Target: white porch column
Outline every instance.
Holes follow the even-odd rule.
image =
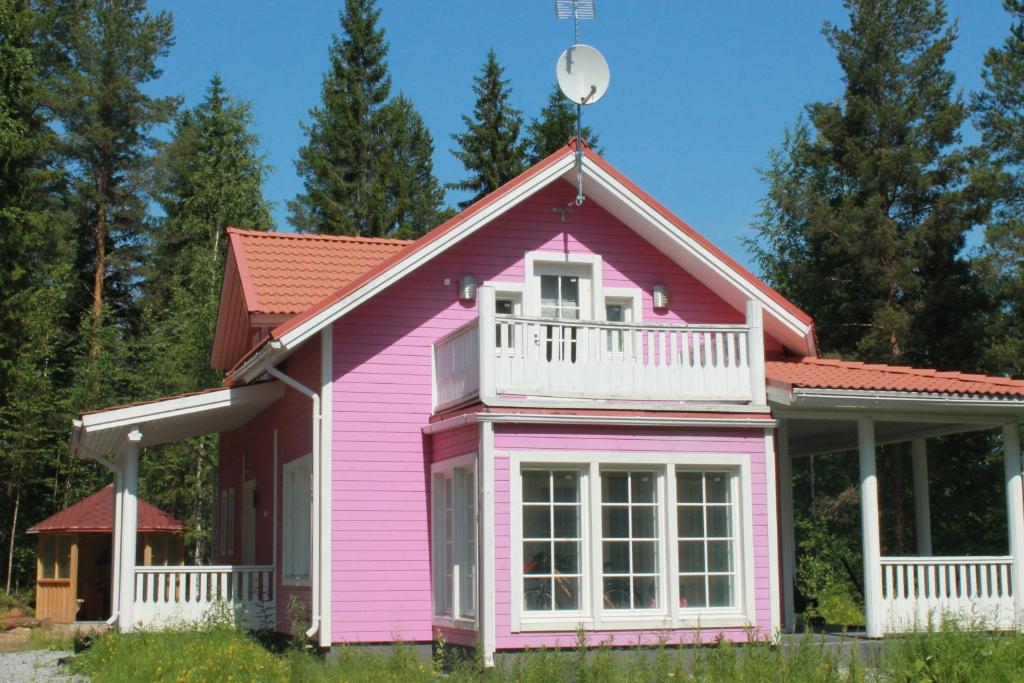
[[[880,638],[883,634],[883,609],[879,518],[878,487],[876,470],[875,434],[874,421],[869,418],[859,418],[858,423],[858,439],[862,528],[864,588],[866,628],[866,636],[870,638]]]
[[[135,584],[135,572],[137,529],[137,512],[139,443],[142,437],[141,432],[136,428],[129,434],[127,443],[119,456],[120,464],[123,474],[121,479],[123,488],[121,497],[122,507],[121,522],[122,532],[120,538],[121,546],[119,555],[120,565],[118,628],[123,632],[131,631],[133,626],[133,611]]]
[[[782,578],[783,620],[784,628],[791,631],[795,630],[795,541],[792,464],[789,443],[789,422],[781,419],[778,426],[779,456],[780,528]]]
[[[495,550],[495,508],[494,501],[495,479],[494,448],[494,427],[492,422],[481,422],[479,429],[479,444],[477,465],[478,491],[477,514],[478,524],[477,535],[478,571],[477,622],[484,662],[487,667],[494,667],[494,655],[496,647],[495,576],[496,557]],[[495,326],[492,322],[489,326],[493,332]]]
[[[1014,422],[1003,426],[1004,473],[1006,486],[1009,540],[1009,551],[1012,557],[1011,574],[1011,584],[1014,604],[1015,620],[1019,629],[1024,630],[1024,482],[1022,480],[1021,445],[1019,426]]]
[[[913,439],[911,445],[915,514],[915,531],[918,555],[927,557],[933,555],[930,512],[927,449],[926,440],[923,438]]]
[[[495,398],[497,394],[495,380],[496,318],[495,320],[496,305],[495,290],[489,286],[482,286],[477,289],[479,354],[478,358],[480,375],[479,388],[479,397],[482,402]]]

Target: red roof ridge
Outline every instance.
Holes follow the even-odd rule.
[[[266,238],[299,239],[377,244],[406,245],[411,244],[416,240],[376,237],[341,235],[331,235],[276,231],[249,230],[232,227],[228,227],[226,232],[247,237]]]

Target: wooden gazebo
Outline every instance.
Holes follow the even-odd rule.
[[[62,623],[106,619],[111,613],[111,553],[114,522],[115,499],[113,486],[108,486],[29,528],[26,533],[38,534],[36,597],[36,617]],[[167,513],[140,499],[138,503],[138,532],[136,564],[146,566],[182,565],[184,561],[183,536],[185,525]]]

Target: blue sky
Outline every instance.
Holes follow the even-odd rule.
[[[756,170],[808,101],[835,99],[843,92],[838,65],[820,30],[823,20],[846,24],[841,0],[597,0],[598,20],[581,23],[582,41],[601,49],[611,68],[611,85],[605,98],[585,110],[585,122],[597,130],[606,158],[674,212],[744,263],[750,262],[740,241],[756,214],[765,189]],[[183,95],[189,107],[199,101],[212,73],[219,72],[234,95],[252,101],[256,130],[273,169],[264,194],[274,202],[278,228],[287,230],[285,202],[302,189],[292,163],[305,140],[298,124],[318,102],[331,34],[338,31],[339,1],[248,0],[180,1],[155,0],[150,8],[174,13],[176,44],[163,64],[164,74],[150,92]],[[433,133],[435,173],[443,183],[463,178],[463,169],[450,153],[451,133],[463,130],[461,115],[472,111],[471,82],[492,46],[512,83],[512,101],[528,118],[538,112],[553,84],[556,58],[573,41],[571,22],[555,20],[552,0],[483,1],[479,0],[377,0],[388,42],[393,89],[410,97]],[[949,61],[963,91],[979,88],[983,52],[1004,40],[1010,23],[998,0],[950,0],[948,13],[959,20],[960,37]],[[449,192],[450,204],[460,198]]]

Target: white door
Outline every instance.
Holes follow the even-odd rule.
[[[242,497],[242,564],[251,565],[255,564],[255,487],[256,483],[255,479],[250,479],[243,482]]]
[[[590,320],[592,311],[590,279],[580,271],[541,271],[538,275],[540,282],[540,317],[568,321]],[[581,331],[577,325],[546,325],[544,357],[547,361],[560,361],[575,363],[580,349]]]

